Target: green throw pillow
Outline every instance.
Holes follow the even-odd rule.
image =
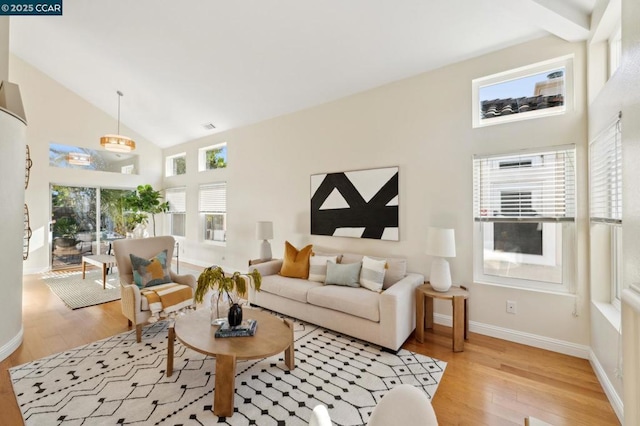
[[[361,262],[346,264],[338,264],[331,262],[327,262],[327,270],[326,274],[325,285],[339,285],[353,287],[359,287],[359,279],[361,267]]]
[[[167,265],[167,259],[168,251],[164,250],[150,259],[146,259],[130,254],[134,280],[135,284],[140,288],[148,287],[172,282]]]

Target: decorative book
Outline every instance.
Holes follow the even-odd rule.
[[[215,338],[228,337],[235,337],[254,336],[257,326],[257,321],[253,319],[249,319],[247,320],[243,320],[241,324],[237,326],[230,326],[227,319],[223,322],[215,333]]]

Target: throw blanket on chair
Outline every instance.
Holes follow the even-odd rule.
[[[152,315],[148,322],[156,322],[160,316],[165,317],[172,313],[193,305],[193,291],[191,287],[185,285],[172,283],[162,284],[142,289],[141,293],[147,300]]]

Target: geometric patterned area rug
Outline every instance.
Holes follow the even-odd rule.
[[[53,292],[71,309],[76,309],[100,304],[121,299],[120,290],[119,275],[113,272],[107,275],[106,289],[103,289],[102,273],[101,269],[86,271],[86,278],[82,280],[82,271],[55,271],[43,273],[41,277]]]
[[[282,354],[260,360],[238,361],[235,385],[235,411],[232,417],[217,417],[212,412],[215,378],[215,359],[188,349],[176,339],[173,376],[166,378],[167,324],[164,320],[144,328],[142,343],[136,343],[134,330],[9,369],[15,394],[26,425],[107,425],[131,424],[140,425],[192,425],[215,424],[238,425],[307,425],[313,408],[319,404],[326,405],[334,425],[359,425],[366,424],[375,405],[388,390],[401,383],[410,383],[433,397],[446,367],[445,362],[401,349],[396,355],[382,351],[377,346],[306,323],[294,320],[295,370],[287,371]]]

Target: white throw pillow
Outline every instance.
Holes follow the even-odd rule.
[[[313,281],[320,282],[324,283],[326,277],[327,269],[327,262],[337,263],[337,256],[332,256],[312,255],[310,258],[310,262],[309,275],[308,280]]]
[[[362,262],[362,267],[359,281],[361,286],[373,291],[380,292],[383,287],[384,277],[386,269],[387,260],[377,260],[364,255]]]

